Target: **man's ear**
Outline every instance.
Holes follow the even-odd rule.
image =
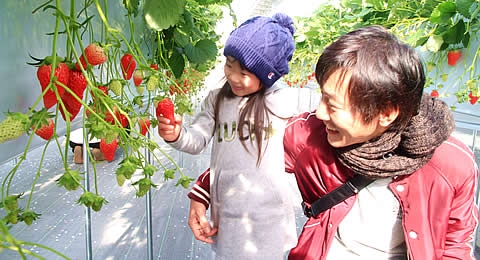
[[[392,124],[398,116],[399,114],[399,109],[397,108],[391,108],[381,113],[379,119],[379,124],[384,127],[387,127],[391,125],[389,124]]]

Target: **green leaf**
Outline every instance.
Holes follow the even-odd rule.
[[[161,31],[170,27],[176,24],[179,20],[185,9],[185,0],[145,0],[144,12],[144,16],[146,23],[152,30]]]
[[[443,39],[445,43],[450,44],[456,44],[462,42],[465,32],[465,24],[463,20],[459,20],[458,23],[453,26],[450,27],[443,35]]]
[[[232,0],[197,0],[195,1],[201,5],[219,4],[231,4]]]
[[[475,2],[475,0],[455,0],[455,2],[458,12],[462,15],[467,18],[471,18],[472,13],[471,11],[474,6]]]
[[[444,2],[440,4],[433,10],[433,11],[429,20],[433,23],[440,24],[450,24],[451,20],[450,19],[454,16],[456,12],[456,8],[455,3],[451,2]]]
[[[182,54],[181,54],[176,51],[174,51],[170,57],[168,59],[168,63],[171,68],[174,75],[177,79],[181,77],[184,69],[185,67],[185,61]]]
[[[470,33],[465,33],[465,34],[462,41],[464,47],[465,46],[469,46],[470,38]]]
[[[183,48],[189,44],[190,42],[190,38],[185,34],[181,31],[177,29],[176,28],[173,34],[173,35],[175,42],[179,46]]]
[[[191,45],[187,45],[185,48],[185,53],[189,60],[190,61],[196,64],[199,64],[207,62],[207,61],[215,59],[218,52],[217,46],[216,45],[213,41],[206,39],[198,41],[195,45],[196,46]]]

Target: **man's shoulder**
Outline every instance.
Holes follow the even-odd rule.
[[[456,180],[461,182],[467,178],[471,178],[472,175],[476,175],[478,171],[478,168],[475,157],[471,149],[461,141],[455,137],[451,136],[436,149],[432,158],[428,163],[431,166],[442,175],[451,181],[455,181]]]

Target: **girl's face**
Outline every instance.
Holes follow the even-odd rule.
[[[237,96],[243,97],[254,93],[260,90],[262,86],[260,81],[257,76],[241,66],[239,62],[231,56],[227,56],[224,68],[225,75],[228,82],[231,87],[233,93]]]
[[[340,77],[341,73],[337,71],[329,77],[321,88],[322,94],[321,100],[316,112],[316,117],[324,122],[327,132],[327,140],[335,148],[344,147],[365,142],[380,135],[386,130],[386,125],[382,122],[385,120],[380,120],[380,116],[376,117],[370,123],[366,124],[362,119],[362,115],[351,110],[347,89],[350,78],[350,74],[348,72],[340,83]]]

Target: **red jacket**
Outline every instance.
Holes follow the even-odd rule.
[[[472,151],[457,139],[451,137],[437,148],[431,160],[424,166],[410,175],[397,177],[388,185],[398,199],[402,208],[402,218],[409,259],[416,260],[447,259],[474,259],[472,246],[478,217],[478,209],[475,198],[478,170]],[[352,172],[340,163],[326,138],[325,125],[311,113],[307,113],[293,119],[286,130],[284,141],[285,149],[286,171],[295,174],[303,200],[309,204],[340,185],[351,176]],[[325,259],[338,226],[356,201],[354,196],[322,213],[316,218],[310,218],[305,224],[297,245],[290,253],[289,258],[294,260]]]

